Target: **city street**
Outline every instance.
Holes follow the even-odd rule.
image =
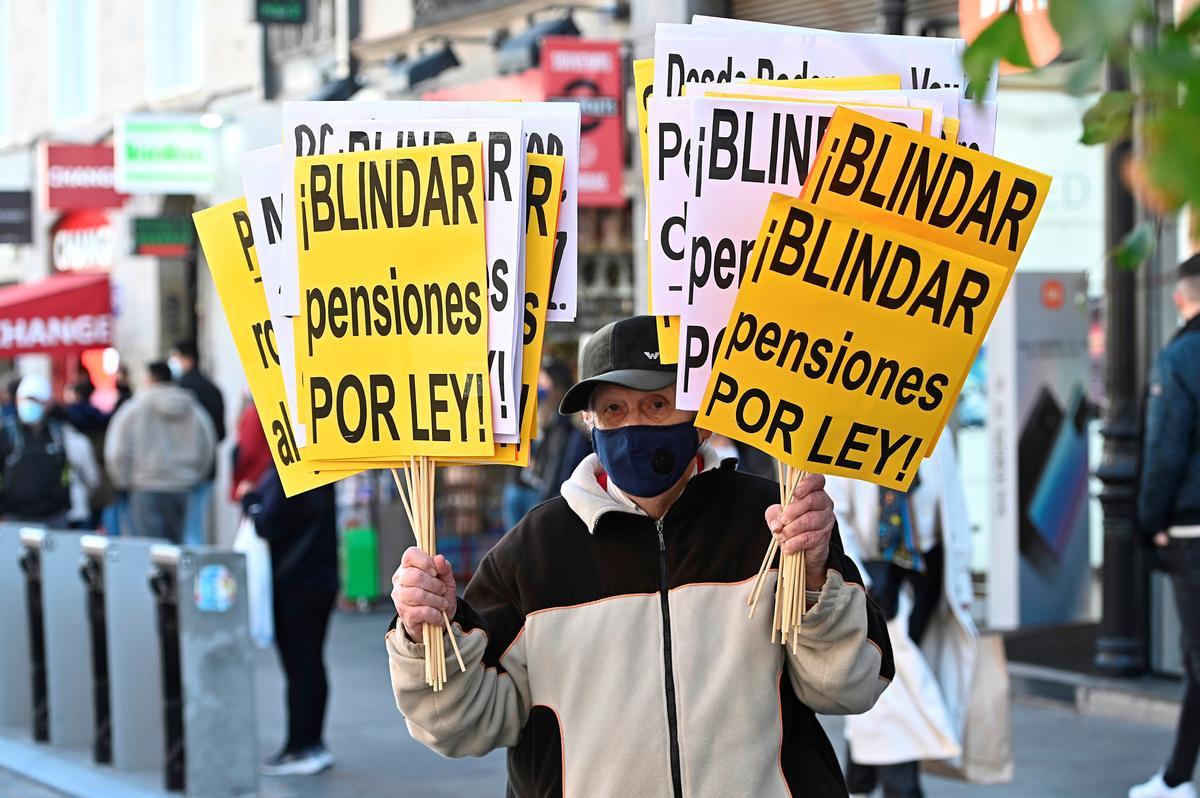
[[[332,693],[326,738],[338,761],[334,769],[317,777],[262,779],[260,794],[266,798],[382,798],[399,795],[418,795],[428,798],[503,795],[505,758],[498,752],[482,759],[445,760],[411,740],[391,699],[382,639],[389,618],[382,612],[366,615],[337,613],[328,650],[331,663]],[[1013,716],[1017,769],[1012,784],[983,788],[932,778],[926,781],[928,798],[1075,798],[1079,796],[1123,796],[1129,785],[1145,778],[1163,759],[1172,739],[1168,728],[1135,722],[1084,717],[1058,708],[1016,703]],[[258,691],[261,753],[268,753],[281,742],[282,684],[273,653],[264,652],[260,657]],[[60,794],[42,789],[0,770],[0,798],[61,798]],[[840,721],[828,718],[826,724],[841,754]]]

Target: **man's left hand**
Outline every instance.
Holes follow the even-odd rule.
[[[830,538],[835,524],[834,505],[832,499],[825,491],[825,478],[819,474],[809,474],[798,483],[791,500],[785,507],[775,504],[766,509],[766,521],[785,555],[805,551],[806,587],[813,590],[821,588],[825,581]]]

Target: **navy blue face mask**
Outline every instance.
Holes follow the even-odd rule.
[[[608,430],[592,429],[593,448],[608,475],[623,492],[639,498],[651,498],[664,493],[676,483],[692,463],[700,444],[696,427],[691,421],[665,426],[647,425],[629,426]]]

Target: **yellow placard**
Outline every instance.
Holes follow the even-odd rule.
[[[653,80],[654,62],[653,58],[634,60],[632,64],[635,84],[636,108],[644,192],[648,206],[649,186],[648,111],[648,101],[653,92]]]
[[[531,441],[536,437],[538,405],[537,393],[549,298],[551,273],[556,250],[555,244],[565,160],[562,156],[529,153],[527,157],[526,178],[527,217],[525,247],[525,295],[522,352],[520,444],[497,444],[495,454],[488,458],[471,458],[472,463],[513,465],[523,467],[528,465]],[[459,465],[465,461],[455,460]]]
[[[785,79],[753,78],[746,81],[750,84],[770,85],[783,87],[849,90],[898,90],[902,88],[900,74],[879,74],[881,75]]]
[[[551,266],[556,254],[556,236],[565,163],[562,156],[528,154],[530,169],[527,188],[527,196],[537,190],[549,198],[539,209],[531,205],[528,211],[526,231],[526,297],[522,371],[522,443],[536,439],[538,410],[537,389],[541,366],[541,357],[544,341]],[[530,293],[530,284],[536,286],[536,296]]]
[[[827,129],[808,180],[801,195],[810,204],[857,219],[875,222],[1011,270],[1020,257],[1049,189],[1050,176],[977,151],[881,121],[847,108],[838,108]]]
[[[494,453],[487,360],[487,316],[482,144],[478,142],[296,158],[295,166],[299,280],[304,327],[296,342],[300,417],[308,429],[310,461],[402,459],[409,456],[490,456]]]
[[[194,213],[193,219],[232,336],[285,493],[291,496],[340,479],[346,473],[316,472],[306,463],[293,433],[270,313],[263,287],[244,197]]]
[[[680,326],[680,316],[674,316],[656,315],[660,364],[670,365],[678,362]]]
[[[958,143],[958,135],[961,124],[959,119],[950,117],[945,117],[943,121],[943,140],[952,143]]]
[[[696,424],[755,446],[796,467],[908,489],[924,453],[939,432],[945,409],[955,401],[977,347],[991,322],[1007,281],[1006,269],[973,255],[957,252],[916,237],[777,194],[771,200],[708,384]]]

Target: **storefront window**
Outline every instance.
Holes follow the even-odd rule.
[[[0,0],[0,142],[10,137],[10,55],[9,31],[11,26],[10,15],[10,0]]]
[[[51,5],[50,34],[50,79],[51,93],[50,104],[53,121],[58,124],[87,120],[95,115],[97,91],[97,61],[96,54],[97,4],[88,0],[54,0]]]
[[[152,94],[174,93],[197,86],[201,79],[201,58],[204,27],[201,3],[196,0],[173,0],[169,2],[146,0],[146,69],[147,89]]]

